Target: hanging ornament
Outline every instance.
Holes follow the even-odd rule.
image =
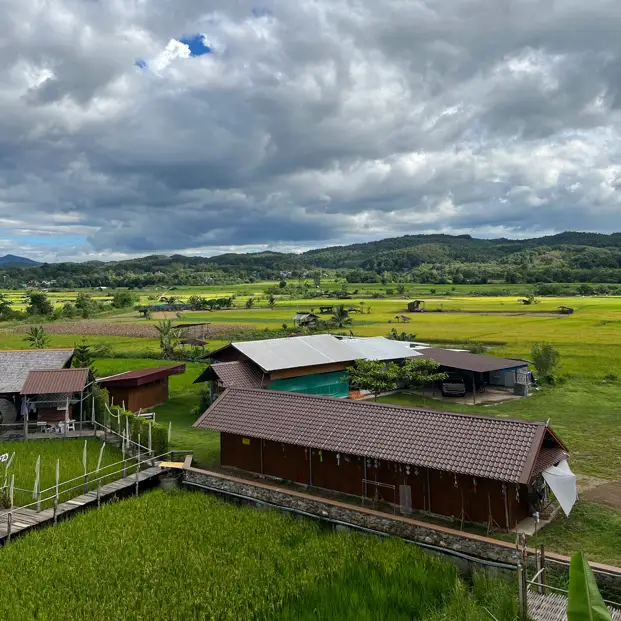
[[[418,476],[419,472],[417,468],[415,468],[414,472],[415,476]]]
[[[305,448],[305,459],[307,462],[309,457],[308,454],[308,448]]]
[[[516,485],[516,500],[519,504],[520,495],[519,497],[519,487],[520,486]]]
[[[406,474],[407,475],[411,474],[410,473],[410,466],[408,465],[407,464],[405,468]]]
[[[320,463],[323,463],[323,454],[322,450],[319,450],[319,453]]]
[[[454,475],[454,487],[456,488],[458,487],[458,483],[456,475]]]
[[[473,483],[474,493],[478,492],[477,491],[477,482],[476,478],[473,477]]]
[[[340,453],[337,453],[336,455],[337,461],[337,465],[340,466],[340,457],[341,459]]]

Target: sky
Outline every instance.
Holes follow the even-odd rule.
[[[568,230],[621,231],[621,36],[621,3],[616,0],[272,0],[259,4],[242,0],[3,0],[0,44],[0,251],[48,261],[103,259],[178,253],[200,255],[268,249],[290,251],[417,233],[443,232],[487,237],[528,237]]]

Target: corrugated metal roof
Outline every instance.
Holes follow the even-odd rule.
[[[391,461],[456,473],[516,483],[528,483],[542,439],[546,433],[551,443],[558,444],[555,436],[547,431],[545,423],[415,409],[389,405],[273,391],[231,388],[224,392],[194,425],[201,428]]]
[[[354,361],[357,357],[356,352],[343,342],[328,334],[316,335],[232,343],[232,346],[241,352],[265,371],[270,371],[342,362]]]
[[[74,353],[74,349],[34,349],[32,350],[8,350],[0,351],[0,393],[19,393],[23,386],[31,370],[60,369],[68,365]]]
[[[83,392],[88,380],[89,369],[48,369],[46,370],[36,370],[30,371],[22,389],[20,394],[29,395],[62,394],[68,393]]]
[[[469,352],[443,349],[437,348],[424,348],[418,350],[424,357],[433,359],[443,366],[475,372],[488,372],[499,371],[519,367],[527,366],[527,363],[521,360],[500,358],[489,356],[474,354]]]
[[[421,357],[422,353],[410,347],[409,343],[401,341],[396,341],[382,337],[370,338],[364,338],[346,337],[341,340],[356,352],[356,357],[367,360],[384,361]]]
[[[151,368],[147,368],[134,370],[103,378],[96,380],[104,385],[119,385],[138,386],[158,380],[173,375],[185,373],[185,364],[178,364]]]

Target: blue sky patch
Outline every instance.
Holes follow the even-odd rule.
[[[206,43],[204,35],[200,34],[191,35],[185,36],[179,39],[180,42],[188,46],[190,50],[192,56],[200,56],[212,52],[212,50]]]
[[[135,66],[136,66],[141,69],[145,69],[147,68],[147,64],[145,60],[143,59],[139,59],[135,61]]]

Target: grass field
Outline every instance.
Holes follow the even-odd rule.
[[[613,379],[615,374],[621,378],[621,297],[601,297],[541,298],[540,304],[525,306],[516,302],[529,287],[522,285],[508,287],[512,295],[503,297],[468,296],[473,291],[499,290],[502,285],[448,287],[444,286],[408,286],[407,298],[372,299],[370,294],[390,288],[379,285],[349,285],[349,289],[368,296],[364,299],[341,300],[292,299],[287,295],[277,295],[275,309],[267,308],[265,290],[272,282],[220,287],[180,288],[173,293],[177,296],[202,295],[209,297],[237,295],[235,310],[184,313],[174,321],[193,323],[202,321],[240,331],[253,329],[256,336],[271,336],[264,329],[281,330],[283,323],[293,330],[292,318],[295,312],[341,303],[364,309],[362,314],[352,314],[352,325],[339,331],[364,336],[387,335],[392,328],[416,335],[416,339],[436,344],[482,342],[491,346],[490,355],[529,357],[532,344],[543,341],[553,343],[562,354],[561,373],[568,381],[553,388],[545,388],[530,398],[495,406],[458,406],[448,401],[422,401],[417,397],[403,394],[391,397],[392,402],[508,417],[547,420],[570,448],[572,469],[580,475],[613,480],[621,478],[621,436],[619,426],[621,381]],[[572,552],[579,545],[595,559],[621,564],[621,511],[582,502],[568,521],[559,520],[544,530],[541,536],[557,552]],[[219,457],[219,435],[190,428],[196,417],[192,411],[199,401],[199,386],[192,383],[205,365],[188,363],[186,375],[170,377],[171,400],[157,408],[157,421],[173,425],[172,448],[194,449],[196,464],[206,467],[217,465]],[[96,359],[95,366],[100,376],[137,368],[159,366],[170,362],[145,357],[159,351],[158,339],[128,336],[88,335],[85,342],[93,345],[106,344],[112,348],[111,357]],[[12,333],[16,325],[0,326],[0,349],[25,349],[24,335]],[[136,325],[154,325],[158,321],[139,318],[136,312],[125,310],[115,316],[97,320],[125,324],[129,331]],[[82,340],[82,334],[51,334],[50,346],[70,347]],[[406,313],[407,300],[416,298],[426,299],[428,313]],[[559,305],[572,306],[576,311],[570,316],[553,314]],[[215,349],[228,342],[224,336],[210,341],[207,350]],[[395,315],[408,314],[412,320],[406,324],[395,321]],[[251,295],[255,298],[256,308],[245,309],[245,300]],[[151,295],[167,293],[144,290],[140,295],[143,302]],[[58,293],[59,299],[68,299],[78,292]],[[449,292],[450,296],[429,296],[432,287],[438,293]]]
[[[56,460],[60,458],[60,481],[66,481],[84,474],[83,459],[84,439],[65,439],[55,438],[47,440],[37,440],[26,442],[0,442],[0,453],[16,454],[8,471],[8,484],[13,473],[15,477],[15,487],[24,490],[33,490],[35,478],[35,466],[38,456],[41,456],[40,469],[40,486],[42,491],[55,485]],[[98,439],[92,437],[87,439],[87,460],[89,472],[96,469],[102,444]],[[111,445],[105,445],[101,467],[115,463],[122,459],[121,452]],[[31,493],[17,491],[14,500],[16,505],[26,505],[35,501]],[[83,493],[83,487],[61,496],[61,502]],[[3,483],[7,462],[0,464],[0,487]],[[47,492],[43,496],[51,496],[54,492]],[[114,478],[120,478],[117,474]]]
[[[476,575],[471,586],[459,578],[453,565],[401,541],[319,530],[315,524],[286,517],[274,512],[232,506],[199,493],[154,491],[137,498],[109,505],[43,531],[33,532],[0,551],[0,619],[44,619],[48,621],[165,619],[175,621],[194,619],[309,619],[344,620],[377,619],[435,621],[490,621],[487,609],[500,621],[513,621],[517,613],[514,585]]]

